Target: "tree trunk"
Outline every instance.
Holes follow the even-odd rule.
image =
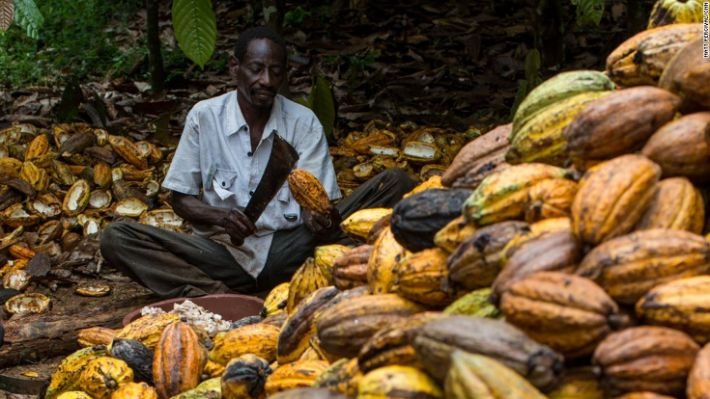
[[[159,33],[159,4],[158,0],[146,0],[147,16],[147,41],[149,53],[149,60],[151,75],[151,84],[153,92],[158,93],[162,92],[164,87],[164,76],[163,63]]]

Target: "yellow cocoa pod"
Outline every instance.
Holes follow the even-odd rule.
[[[22,168],[20,172],[20,177],[32,186],[35,190],[40,191],[46,190],[49,184],[49,177],[46,170],[38,167],[35,163],[27,161],[22,164]]]
[[[62,393],[58,396],[57,395],[57,399],[93,399],[90,395],[82,391],[69,391]]]
[[[83,329],[78,332],[77,337],[79,344],[84,347],[92,346],[97,345],[110,345],[117,332],[113,329],[102,327],[93,327],[89,328]]]
[[[446,376],[445,385],[446,398],[472,398],[493,399],[497,398],[516,399],[543,399],[547,397],[541,393],[531,384],[516,372],[496,360],[482,355],[456,350],[451,355],[451,366]]]
[[[443,392],[433,379],[423,372],[413,367],[393,365],[379,368],[369,372],[363,376],[358,385],[358,399],[373,399],[398,397],[402,398],[407,397],[443,398]]]
[[[328,214],[331,208],[331,204],[328,195],[323,187],[316,177],[310,172],[304,169],[295,168],[289,175],[288,180],[289,188],[295,199],[302,207],[314,213],[321,214]]]
[[[46,154],[49,150],[49,142],[47,136],[43,134],[39,134],[29,144],[25,153],[25,160],[30,161],[36,158],[38,158]]]
[[[318,360],[301,360],[283,365],[279,365],[267,378],[265,386],[265,390],[267,397],[279,392],[302,387],[309,387],[315,382],[319,375],[327,369],[328,365],[328,361]]]
[[[124,327],[116,334],[116,338],[130,339],[137,340],[151,350],[155,348],[165,327],[174,322],[180,320],[180,316],[175,313],[166,313],[158,314],[157,313],[143,316],[133,321]]]
[[[314,258],[315,266],[319,268],[328,281],[329,285],[333,285],[333,272],[335,260],[351,249],[347,246],[338,244],[317,246],[314,251]]]
[[[443,228],[436,233],[434,237],[434,244],[448,253],[453,253],[460,244],[474,234],[476,230],[474,225],[467,223],[463,216],[459,216],[451,221]]]
[[[114,391],[118,389],[121,384],[133,382],[133,370],[122,360],[107,356],[101,356],[90,361],[82,372],[79,381],[79,387],[84,391],[96,399],[104,399],[109,398]]]
[[[369,208],[356,211],[346,218],[340,225],[341,229],[348,235],[364,239],[368,238],[369,233],[377,222],[383,218],[392,214],[392,208]]]
[[[266,317],[274,315],[281,312],[285,312],[288,300],[289,284],[288,282],[284,282],[273,288],[267,295],[264,301],[264,304],[260,315],[265,318]]]
[[[209,354],[209,359],[217,363],[225,365],[232,359],[242,355],[251,353],[264,359],[269,362],[273,362],[276,358],[277,345],[280,328],[269,324],[261,323],[257,323],[243,326],[226,332],[217,334],[214,339],[214,345]]]
[[[5,158],[0,158],[0,175],[5,176],[9,178],[14,178],[19,177],[22,167],[23,162],[16,159],[8,157],[3,157]]]
[[[299,303],[307,296],[318,289],[330,285],[327,275],[320,268],[316,266],[314,258],[309,256],[303,264],[294,274],[291,279],[289,287],[287,306],[287,311],[290,315]]]
[[[383,294],[393,292],[395,279],[395,274],[396,268],[399,262],[408,252],[395,238],[389,225],[382,232],[375,242],[368,261],[367,279],[370,289],[373,294]]]
[[[118,389],[111,394],[111,399],[159,399],[156,390],[151,386],[144,382],[137,383],[135,382],[128,382],[120,385]]]
[[[247,354],[231,360],[226,367],[224,373],[221,377],[221,393],[223,399],[257,399],[264,398],[264,388],[267,378],[272,372],[268,362],[261,358],[252,354]]]

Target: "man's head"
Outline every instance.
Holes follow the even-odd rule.
[[[286,79],[286,66],[287,56],[285,42],[282,37],[269,28],[263,27],[246,29],[239,37],[235,47],[235,53],[230,62],[230,70],[237,81],[237,88],[241,101],[257,109],[270,109],[273,103],[273,99]]]

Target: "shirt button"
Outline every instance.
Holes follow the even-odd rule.
[[[253,155],[253,152],[250,151],[246,154],[250,157]]]
[[[253,195],[254,192],[253,191],[249,191],[249,194],[250,196]]]
[[[224,187],[226,187],[226,182],[224,181],[222,181],[221,185]]]

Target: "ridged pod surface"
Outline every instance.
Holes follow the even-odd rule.
[[[561,168],[540,163],[530,163],[528,164],[515,165],[489,176],[478,186],[464,203],[462,212],[468,222],[478,226],[483,226],[507,220],[523,218],[530,188],[540,181],[553,178],[570,178],[570,172]]]
[[[528,223],[516,221],[508,221],[487,226],[477,230],[471,237],[466,240],[449,256],[447,263],[449,270],[449,279],[452,286],[471,290],[489,287],[495,279],[503,266],[503,251],[507,244],[515,237],[530,231]]]
[[[517,372],[538,388],[545,389],[555,385],[562,371],[563,357],[551,349],[534,341],[517,328],[503,321],[469,316],[449,316],[427,323],[416,331],[413,343],[417,353],[428,372],[438,380],[443,382],[451,363],[451,355],[456,349],[488,356],[499,361]]]
[[[328,388],[330,391],[345,395],[348,397],[357,397],[358,384],[362,374],[358,366],[358,358],[349,359],[345,358],[339,360],[332,362],[328,368],[319,375],[313,385],[313,387],[321,388]]]
[[[98,399],[107,399],[122,384],[133,381],[133,371],[124,361],[107,356],[100,356],[90,361],[83,370],[79,379],[79,387],[93,398]]]
[[[448,285],[447,253],[439,248],[432,248],[423,250],[405,257],[397,267],[395,282],[396,292],[403,297],[429,307],[436,308],[444,307],[453,301],[454,294]]]
[[[304,262],[297,270],[291,278],[289,286],[289,290],[286,309],[289,315],[293,312],[298,304],[307,296],[318,289],[331,285],[327,275],[316,265],[314,257],[308,257]]]
[[[703,343],[710,341],[710,319],[706,311],[710,298],[710,276],[703,275],[699,276],[681,278],[656,286],[643,296],[636,305],[636,312],[638,316],[650,324],[661,325],[685,331],[697,341]]]
[[[363,376],[359,383],[357,399],[400,398],[411,398],[434,399],[443,397],[443,392],[436,382],[431,379],[427,374],[416,368],[408,366],[386,366],[369,372]]]
[[[317,289],[304,299],[289,316],[280,330],[277,347],[277,361],[281,365],[297,360],[309,347],[309,341],[316,333],[314,320],[318,311],[322,308],[339,293],[338,289],[332,286]]]
[[[451,365],[445,380],[445,389],[446,397],[460,399],[468,398],[493,399],[503,398],[510,399],[546,399],[546,397],[519,374],[495,359],[482,355],[456,350],[451,356]]]
[[[538,162],[559,166],[563,166],[568,158],[568,138],[564,133],[565,129],[572,123],[585,107],[591,104],[596,100],[610,95],[610,91],[592,91],[575,95],[552,104],[532,116],[528,122],[512,133],[510,148],[506,154],[506,161],[511,164]]]
[[[147,169],[148,165],[147,158],[143,156],[132,140],[126,137],[113,135],[109,135],[108,140],[109,143],[115,152],[128,163],[142,170]]]
[[[603,390],[602,390],[599,379],[592,366],[567,369],[560,383],[551,391],[545,392],[549,399],[605,399]]]
[[[289,282],[284,282],[271,289],[264,300],[263,308],[260,314],[263,317],[267,317],[281,312],[285,312],[287,306],[289,287]]]
[[[710,344],[706,344],[698,353],[690,373],[687,384],[686,394],[688,399],[710,399]]]
[[[491,288],[481,288],[472,291],[462,296],[457,299],[443,310],[443,313],[454,315],[462,315],[478,317],[496,318],[500,318],[501,314],[498,308],[490,302],[489,298],[491,293]]]
[[[420,306],[395,294],[376,294],[374,295],[363,295],[345,299],[338,303],[323,310],[317,318],[317,333],[322,348],[331,356],[335,358],[347,357],[349,358],[357,356],[361,348],[382,326],[407,317],[424,309]]]
[[[125,326],[116,334],[116,338],[131,339],[139,341],[149,349],[154,349],[160,339],[163,330],[167,325],[180,320],[180,316],[175,313],[169,312],[160,314],[151,314],[143,316],[131,322]]]
[[[153,382],[160,399],[166,399],[196,387],[199,383],[202,371],[207,360],[206,352],[199,342],[198,336],[189,324],[182,322],[175,322],[165,327],[155,350],[153,362]]]
[[[337,244],[318,245],[314,250],[314,262],[316,267],[320,269],[321,273],[325,276],[329,284],[332,285],[333,281],[333,272],[335,260],[346,252],[350,250],[348,246]]]
[[[115,338],[111,344],[109,352],[112,357],[125,361],[132,370],[136,381],[143,381],[152,384],[152,365],[154,356],[153,352],[138,341],[127,339]]]
[[[135,382],[129,382],[119,385],[119,388],[112,393],[111,399],[159,399],[156,390],[151,386],[144,382],[137,383]]]
[[[486,133],[464,145],[446,170],[442,175],[442,184],[447,187],[452,187],[456,181],[464,177],[468,171],[472,169],[477,162],[494,153],[498,152],[503,149],[508,145],[508,138],[511,132],[512,124],[508,124],[498,126]]]
[[[50,379],[50,383],[46,390],[45,399],[52,399],[62,392],[74,390],[78,387],[80,378],[82,371],[86,368],[90,361],[99,357],[107,355],[106,347],[101,344],[96,346],[83,348],[76,351],[64,358],[53,372]]]
[[[331,206],[330,200],[324,188],[315,176],[310,172],[304,169],[296,168],[290,172],[287,180],[290,191],[300,206],[316,214],[328,214],[330,210]]]
[[[671,396],[663,395],[651,392],[631,392],[618,397],[615,399],[676,399]]]
[[[277,344],[280,331],[279,327],[270,324],[262,323],[257,323],[243,326],[229,331],[217,334],[214,339],[214,345],[209,354],[209,359],[220,364],[225,365],[233,358],[249,353],[254,354],[270,362],[276,361]]]
[[[77,335],[78,343],[83,347],[88,347],[96,345],[110,345],[117,332],[112,329],[104,327],[91,327],[80,330]]]
[[[389,324],[378,331],[363,345],[357,358],[359,369],[364,373],[384,366],[393,365],[411,366],[420,368],[423,366],[419,361],[411,342],[416,331],[427,322],[445,317],[441,312],[422,312]]]
[[[297,388],[286,391],[277,393],[271,396],[270,399],[346,399],[346,396],[338,393],[331,392],[330,390],[323,388]]]
[[[515,282],[537,272],[548,271],[573,272],[576,265],[581,258],[581,248],[571,229],[562,230],[544,233],[537,237],[523,240],[519,245],[511,251],[506,251],[507,260],[503,269],[493,282],[491,300],[497,304],[501,297],[510,287]]]
[[[615,87],[614,83],[602,72],[591,70],[577,70],[573,71],[562,72],[536,86],[525,98],[518,107],[513,118],[513,130],[511,136],[514,137],[522,126],[526,124],[532,117],[542,110],[561,101],[584,93],[613,90]]]
[[[226,399],[259,399],[265,397],[264,390],[266,381],[272,370],[267,361],[253,354],[246,354],[239,357],[232,359],[227,365],[220,379],[221,391],[221,398]]]
[[[620,45],[606,58],[606,71],[614,82],[622,86],[655,85],[669,61],[684,45],[700,36],[702,32],[702,24],[697,23],[693,24],[671,24],[643,31],[626,40]]]
[[[435,234],[452,220],[461,214],[461,207],[472,192],[466,189],[430,189],[411,196],[398,202],[393,209],[390,227],[395,238],[403,247],[411,251],[418,251],[435,246],[434,241]]]
[[[692,183],[685,178],[676,177],[661,180],[657,185],[656,191],[647,209],[636,226],[636,230],[643,230],[657,228],[685,230],[697,234],[701,234],[705,223],[705,206],[702,196]]]
[[[655,186],[660,178],[661,168],[644,156],[628,154],[601,163],[588,170],[581,180],[571,209],[573,226],[576,235],[584,245],[594,246],[602,242],[630,232],[643,214],[655,191]]]
[[[707,82],[710,78],[710,64],[706,63],[689,68],[687,72],[680,77],[679,82],[679,95],[690,102],[698,104],[705,109],[710,108],[710,90],[708,90]]]
[[[546,219],[564,217],[569,217],[571,212],[571,207],[578,188],[577,182],[566,179],[546,179],[536,184],[530,188],[526,205],[524,217],[526,222],[531,223]]]
[[[648,22],[647,29],[665,25],[685,23],[695,23],[702,22],[703,18],[702,1],[698,0],[657,0],[654,5],[651,11]]]
[[[440,230],[438,231],[434,237],[434,243],[435,245],[448,253],[452,253],[460,244],[471,236],[476,230],[474,226],[466,222],[465,218],[463,216],[459,216],[450,222]]]
[[[594,352],[593,359],[594,364],[601,368],[602,380],[606,390],[613,395],[637,391],[649,391],[654,393],[675,395],[684,392],[687,377],[699,348],[697,344],[683,332],[661,327],[642,326],[630,328],[611,334],[600,343]]]
[[[710,112],[702,112],[686,115],[664,125],[653,134],[643,148],[642,153],[661,167],[664,177],[675,176],[684,176],[694,181],[707,182],[710,178],[710,149],[706,137],[710,120]]]
[[[567,141],[567,150],[572,161],[580,162],[608,159],[631,152],[643,146],[648,139],[659,127],[672,120],[681,103],[681,98],[665,90],[650,86],[640,86],[614,92],[592,102],[578,113],[572,122],[563,131]]]
[[[384,294],[393,292],[397,266],[400,261],[407,253],[406,249],[397,241],[390,227],[385,227],[373,245],[368,261],[367,270],[367,282],[371,292],[374,294]]]
[[[502,296],[500,307],[507,321],[519,328],[540,344],[547,345],[568,357],[576,357],[591,354],[598,343],[611,331],[621,326],[618,306],[603,290],[591,280],[577,276],[553,272],[539,272],[513,283]]]
[[[310,387],[315,381],[320,374],[326,370],[328,366],[328,362],[321,360],[301,360],[283,365],[279,365],[269,376],[266,381],[265,390],[267,397],[279,392],[285,391],[296,388]]]
[[[356,211],[342,221],[340,225],[341,229],[347,234],[359,238],[366,239],[376,222],[392,213],[392,208],[367,208]]]
[[[595,280],[616,301],[623,304],[633,304],[651,289],[661,284],[681,278],[710,273],[710,243],[701,236],[681,230],[652,229],[639,231],[610,240],[596,247],[584,257],[577,270],[576,274]]]
[[[333,273],[333,283],[337,289],[344,290],[368,284],[367,278],[368,268],[368,261],[372,251],[373,245],[365,244],[351,249],[335,261]]]

